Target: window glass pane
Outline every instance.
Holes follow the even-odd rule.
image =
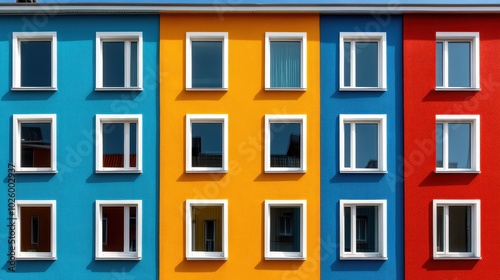
[[[103,133],[102,131],[103,141],[103,167],[124,167],[124,123],[103,123],[102,125]]]
[[[471,168],[471,123],[448,123],[448,132],[449,150],[448,154],[449,160],[449,168]]]
[[[443,43],[441,42],[437,42],[436,45],[436,84],[438,87],[442,87],[443,85]]]
[[[21,167],[51,167],[51,123],[21,123]]]
[[[135,123],[130,123],[130,167],[136,167],[137,155],[137,124]]]
[[[23,206],[20,207],[21,225],[21,234],[20,238],[21,242],[21,252],[51,252],[51,207],[41,207]],[[37,233],[36,242],[33,242],[33,233]],[[37,223],[33,223],[33,218],[37,219]],[[34,225],[38,228],[33,228]]]
[[[378,168],[378,124],[374,123],[358,123],[355,125],[356,135],[356,168]]]
[[[356,42],[355,46],[356,50],[356,87],[378,87],[378,42]]]
[[[301,41],[270,41],[270,55],[271,59],[270,63],[271,75],[271,87],[296,88],[301,86]]]
[[[444,216],[443,212],[445,207],[439,206],[437,208],[437,217],[436,221],[437,235],[437,252],[444,252]]]
[[[37,216],[31,216],[31,243],[32,245],[40,243],[39,242],[39,217]]]
[[[436,167],[443,167],[443,124],[441,123],[437,123],[436,126]]]
[[[222,88],[223,64],[222,58],[223,56],[223,41],[192,41],[192,88]]]
[[[137,73],[137,63],[138,59],[137,48],[137,42],[131,42],[131,49],[130,68],[130,86],[133,87],[137,87],[137,78],[138,80]]]
[[[378,252],[378,206],[357,206],[356,209],[356,252]]]
[[[351,167],[351,124],[349,123],[345,123],[344,126],[344,166],[347,168]]]
[[[124,207],[119,207],[108,206],[106,207],[102,207],[102,216],[107,218],[107,243],[103,244],[102,251],[107,252],[124,252]],[[103,228],[105,225],[103,222]]]
[[[300,220],[300,207],[271,207],[270,212],[271,216],[270,247],[270,251],[287,252],[300,252],[300,227],[301,229]],[[288,217],[289,224],[286,226],[290,227],[288,229],[280,227],[285,224],[282,224],[283,217]]]
[[[351,49],[351,42],[344,42],[344,73],[343,71],[344,79],[344,86],[349,87],[347,86],[351,86],[350,82],[351,76],[350,77],[351,65],[350,51]]]
[[[137,212],[136,207],[130,207],[129,210],[129,251],[132,252],[136,252],[137,248],[136,235],[137,237],[137,227],[136,223],[137,219]]]
[[[223,206],[192,206],[192,219],[193,233],[192,237],[193,251],[212,252],[222,252],[222,229],[223,223],[222,216]]]
[[[471,63],[470,42],[448,42],[448,70],[449,74],[448,77],[449,81],[448,82],[450,87],[471,87]]]
[[[223,123],[191,123],[192,135],[192,167],[222,167],[223,133]]]
[[[347,252],[351,252],[351,207],[344,207],[344,251]]]
[[[50,87],[51,83],[52,67],[51,63],[52,57],[51,47],[52,41],[20,41],[21,55],[21,87]]]
[[[449,252],[471,252],[471,206],[449,206]]]
[[[300,167],[301,155],[301,123],[270,123],[270,140],[271,144],[270,149],[271,167]]]
[[[102,42],[103,62],[103,87],[124,87],[125,82],[124,81],[125,66],[124,59],[124,42]]]

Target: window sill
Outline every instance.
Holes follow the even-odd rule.
[[[11,91],[57,91],[57,87],[13,87],[12,86]]]
[[[445,170],[437,170],[436,168],[435,173],[439,174],[440,173],[459,173],[469,173],[476,174],[480,173],[480,170],[461,169],[457,170],[449,170],[451,169]]]
[[[306,173],[306,169],[298,168],[266,168],[265,171],[265,173]]]
[[[357,256],[354,255],[350,256],[342,256],[341,255],[340,260],[362,260],[360,261],[367,260],[385,260],[389,259],[387,257],[375,256]]]
[[[338,172],[343,173],[363,173],[370,174],[368,173],[384,174],[389,172],[386,170],[368,170],[358,169],[348,170],[342,169]]]
[[[47,260],[56,260],[58,259],[54,256],[55,257],[44,257],[26,256],[15,256],[15,259],[21,261],[25,261],[23,260],[29,261],[33,261],[42,260],[40,261]]]
[[[15,173],[18,174],[55,174],[59,171],[55,170],[44,169],[40,170],[26,169],[22,168],[24,169],[15,169]]]
[[[381,91],[379,92],[387,91],[387,88],[385,87],[342,87],[338,89],[340,90],[338,91],[356,91],[360,92],[367,91]]]
[[[95,172],[98,173],[102,174],[111,173],[134,173],[138,174],[142,173],[142,170],[136,169],[96,169]]]
[[[303,92],[307,90],[307,88],[265,88],[265,91],[296,91]]]
[[[228,90],[228,88],[187,88],[184,90],[189,91],[219,91],[223,92],[221,91],[227,92]]]
[[[96,86],[95,91],[143,91],[143,88],[141,87],[97,87]]]
[[[143,258],[140,257],[132,256],[97,256],[96,255],[95,260],[122,260],[129,261],[127,260],[135,261],[139,261]]]
[[[194,254],[186,257],[186,260],[209,260],[207,261],[214,260],[227,260],[228,258],[228,257],[223,255],[223,253],[215,253],[218,255],[211,254],[210,256],[202,255],[196,255]]]
[[[193,168],[191,169],[186,169],[185,173],[227,173],[228,171],[227,169],[221,168]]]
[[[265,256],[265,260],[299,260],[306,260],[306,257],[301,254],[299,255],[301,256],[271,256],[267,255]]]
[[[442,256],[434,256],[433,259],[436,260],[479,260],[482,258],[479,256],[458,256],[448,255],[444,255]]]
[[[441,87],[437,87],[436,86],[435,91],[470,91],[477,92],[481,91],[481,88],[470,88],[452,87],[446,87],[448,88]]]

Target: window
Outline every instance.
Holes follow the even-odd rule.
[[[213,114],[209,115],[187,114],[186,117],[186,172],[190,173],[219,172],[225,173],[228,169],[228,118],[226,114]]]
[[[340,200],[340,259],[374,259],[383,260],[387,259],[387,219],[386,200]]]
[[[479,90],[479,32],[436,32],[436,90]]]
[[[265,173],[275,173],[296,172],[301,173],[306,172],[306,149],[307,145],[306,140],[306,115],[265,115]]]
[[[96,172],[142,172],[142,115],[138,114],[126,115],[98,115],[96,117]]]
[[[96,233],[95,237],[96,241],[95,255],[95,260],[140,260],[142,256],[142,200],[97,200],[95,212],[96,214],[95,227]]]
[[[340,75],[340,90],[373,90],[386,91],[386,33],[382,32],[340,32],[340,42],[339,46],[340,56],[340,67],[339,71]]]
[[[16,259],[23,260],[56,260],[56,200],[17,200],[15,217],[17,222],[15,241],[16,245]]]
[[[189,260],[200,260],[213,259],[226,260],[228,256],[228,204],[227,200],[186,200],[186,258]]]
[[[454,259],[458,258],[465,259],[478,259],[481,257],[480,246],[480,200],[433,200],[433,253],[434,259]]]
[[[15,114],[13,117],[13,162],[17,173],[53,173],[57,172],[56,143],[56,114],[25,115]]]
[[[227,32],[186,32],[186,90],[227,90],[228,86],[228,36]]]
[[[13,73],[12,90],[56,90],[57,84],[57,39],[56,32],[13,32]]]
[[[306,200],[265,200],[265,260],[285,260],[289,259],[306,260],[306,255],[307,226],[306,219]]]
[[[340,145],[339,149],[340,159],[340,172],[376,173],[377,172],[387,172],[387,136],[386,115],[381,114],[377,115],[349,115],[341,114],[339,117],[340,122],[339,127]]]
[[[436,172],[480,172],[479,150],[480,146],[480,119],[479,115],[436,115]]]
[[[306,63],[307,51],[307,33],[302,33],[280,32],[281,33],[270,32],[266,32],[265,37],[265,86],[266,90],[306,90],[307,65]]]
[[[142,32],[96,32],[96,90],[122,90],[126,89],[135,90],[142,90]]]

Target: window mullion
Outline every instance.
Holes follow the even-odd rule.
[[[449,145],[449,141],[448,124],[447,122],[443,122],[443,135],[442,139],[443,143],[443,169],[447,170],[449,168],[448,164],[449,160],[448,161],[449,151],[448,147]]]
[[[449,251],[449,205],[443,205],[443,212],[444,220],[443,233],[444,245],[443,243],[444,248],[443,252],[446,254],[447,254],[451,253]]]
[[[356,82],[356,53],[355,46],[356,48],[356,43],[354,40],[350,42],[350,85],[351,87],[355,87],[357,86],[355,82]]]
[[[351,169],[357,169],[356,163],[355,158],[356,160],[356,128],[355,130],[356,123],[354,122],[352,122],[350,126],[350,135],[351,133],[350,142],[351,151],[350,155]]]
[[[356,240],[357,236],[356,229],[356,225],[357,221],[356,216],[357,216],[356,211],[357,207],[355,206],[350,206],[351,210],[351,226],[350,224],[351,230],[351,251],[353,254],[357,254]]]
[[[129,245],[130,241],[130,206],[124,206],[124,253],[129,253],[130,251]]]
[[[124,125],[124,140],[123,138],[124,144],[124,168],[130,168],[130,124],[129,122],[125,122]]]
[[[130,87],[131,81],[130,82],[131,72],[131,41],[127,41],[124,41],[124,86],[126,87]]]
[[[449,86],[448,83],[449,74],[448,69],[448,41],[443,41],[443,87],[447,88]]]

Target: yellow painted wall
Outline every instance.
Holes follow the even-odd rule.
[[[161,14],[160,41],[160,233],[159,235],[160,279],[319,279],[320,226],[319,203],[320,184],[319,159],[320,134],[319,127],[319,16],[306,14],[228,14],[215,12],[211,14]],[[211,260],[185,260],[185,203],[185,199],[228,199],[229,252],[227,261]],[[264,203],[265,199],[307,199],[307,259],[303,261],[296,260],[284,261],[264,260]],[[185,174],[185,114],[228,114],[229,134],[229,170],[227,174]],[[229,88],[227,92],[185,91],[185,44],[186,32],[228,32],[229,46]],[[307,114],[307,172],[303,174],[264,174],[264,114]],[[307,32],[307,92],[264,91],[264,52],[265,32]]]

